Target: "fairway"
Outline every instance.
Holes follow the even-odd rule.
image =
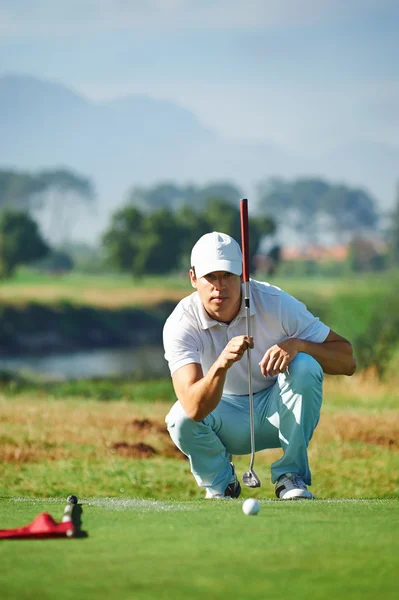
[[[88,534],[88,538],[52,540],[1,541],[0,545],[1,567],[0,576],[1,596],[7,600],[42,599],[115,599],[224,599],[230,597],[241,599],[257,599],[267,597],[305,599],[338,598],[359,599],[396,598],[399,561],[399,500],[330,500],[287,503],[262,499],[259,516],[247,517],[241,511],[242,501],[196,501],[186,502],[101,498],[82,499],[82,527]],[[66,499],[3,498],[0,502],[0,527],[24,525],[40,512],[47,511],[59,521]]]

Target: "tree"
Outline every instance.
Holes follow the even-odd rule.
[[[140,249],[137,258],[137,265],[139,273],[162,274],[175,270],[179,266],[182,246],[182,239],[184,235],[184,230],[179,225],[172,211],[166,208],[162,208],[144,217],[140,241]]]
[[[340,185],[338,186],[331,186],[322,199],[323,205],[322,209],[330,218],[331,225],[335,230],[337,238],[339,239],[346,235],[351,234],[351,235],[375,229],[378,221],[378,217],[374,199],[367,193],[363,190]]]
[[[0,208],[8,208],[16,210],[25,210],[40,224],[44,235],[48,239],[58,242],[66,240],[70,234],[74,223],[76,223],[79,210],[94,198],[94,189],[90,180],[69,170],[63,169],[53,169],[34,174],[9,170],[0,170]]]
[[[197,188],[194,201],[198,210],[203,211],[205,207],[208,203],[210,198],[218,198],[223,200],[227,204],[238,206],[240,200],[243,196],[241,190],[233,184],[229,182],[215,182],[206,185],[201,188]]]
[[[16,267],[21,264],[28,264],[44,257],[48,253],[49,248],[42,238],[36,222],[28,215],[22,212],[10,210],[5,210],[0,216],[0,276],[4,278],[11,277]]]
[[[331,184],[321,179],[314,178],[310,179],[304,178],[290,182],[280,179],[272,179],[266,182],[262,182],[258,187],[258,209],[275,215],[279,223],[288,226],[304,237],[311,243],[316,243],[322,233],[334,231],[337,239],[347,238],[359,233],[376,229],[378,218],[375,200],[370,194],[361,189]]]
[[[161,183],[149,188],[135,187],[128,193],[128,202],[132,204],[137,208],[143,212],[151,212],[160,208],[165,208],[172,209],[176,208],[182,198],[182,190],[177,184],[166,182],[165,183]]]
[[[70,271],[74,269],[74,262],[72,258],[68,253],[63,250],[56,249],[50,251],[45,257],[35,264],[35,267],[39,268],[40,270],[50,272],[56,274],[62,274]]]
[[[176,222],[181,232],[181,250],[180,263],[182,267],[186,269],[189,264],[191,251],[193,246],[200,237],[209,231],[209,223],[204,212],[199,212],[189,204],[185,204],[176,210],[175,216]]]
[[[231,204],[238,204],[239,200],[242,196],[240,191],[236,186],[229,182],[214,182],[201,187],[190,185],[180,185],[169,182],[164,182],[148,188],[138,187],[133,187],[128,193],[128,202],[134,205],[143,212],[151,212],[160,208],[167,208],[173,211],[178,211],[183,205],[189,205],[199,213],[203,210],[208,198],[213,197],[221,198],[225,201]]]
[[[204,214],[209,225],[208,231],[214,230],[229,234],[241,244],[241,227],[239,205],[233,205],[219,198],[209,198],[205,204]],[[275,231],[275,223],[270,217],[266,216],[250,217],[248,222],[249,228],[249,253],[252,260],[258,249],[262,237],[269,235]]]
[[[28,173],[11,170],[0,170],[0,208],[7,208],[17,210],[25,210],[29,211],[33,206],[39,194],[45,190],[44,182],[40,180],[37,176]]]
[[[59,243],[67,241],[71,234],[74,225],[77,221],[77,217],[82,207],[87,207],[88,203],[92,203],[95,195],[93,186],[90,179],[66,169],[55,169],[41,172],[36,176],[43,192],[33,208],[33,212],[40,221],[45,232],[46,238]]]
[[[143,215],[135,206],[128,205],[118,211],[114,214],[109,228],[103,236],[102,242],[106,252],[109,263],[122,271],[126,271],[134,274],[139,271],[137,263],[137,256],[140,250],[141,237],[143,220]]]
[[[295,204],[292,192],[291,184],[282,179],[276,177],[259,183],[257,187],[258,202],[257,203],[257,212],[263,214],[271,214],[276,215],[277,222],[283,221],[292,228],[296,228],[296,221],[298,217],[296,213]]]
[[[127,205],[113,216],[110,227],[103,236],[103,244],[110,262],[119,269],[138,275],[146,273],[160,274],[170,272],[184,265],[188,270],[190,252],[195,242],[205,233],[215,230],[230,234],[240,243],[241,235],[239,208],[220,198],[208,198],[203,211],[197,211],[190,205],[183,205],[175,212],[165,207],[159,208],[152,212],[144,213],[135,206]],[[274,222],[268,217],[249,218],[250,256],[255,256],[261,237],[274,231]]]
[[[164,207],[149,214],[143,214],[136,207],[129,205],[117,212],[114,216],[110,227],[103,236],[103,242],[109,262],[121,270],[129,272],[134,275],[140,276],[146,273],[159,274],[170,272],[178,266],[181,254],[181,242],[183,232],[172,212]]]
[[[239,205],[234,206],[222,198],[214,197],[210,197],[205,201],[204,212],[208,226],[208,231],[219,231],[230,235],[238,241],[240,241],[241,233]]]
[[[362,237],[354,237],[349,244],[349,250],[348,261],[351,271],[356,272],[378,271],[386,268],[386,255],[384,254],[377,248],[375,243],[370,239]]]

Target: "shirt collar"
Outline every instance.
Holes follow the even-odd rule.
[[[206,330],[212,327],[226,325],[225,323],[218,321],[214,319],[207,313],[202,304],[199,298],[199,296],[197,293],[197,299],[199,319],[201,324],[202,329]],[[245,302],[244,285],[243,283],[241,287],[242,293],[241,305],[238,313],[233,320],[234,321],[237,319],[246,317]],[[256,314],[256,309],[254,305],[253,298],[252,287],[250,284],[249,288],[250,300],[250,314],[251,316]]]

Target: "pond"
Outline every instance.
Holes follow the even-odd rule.
[[[168,377],[169,371],[164,356],[163,346],[159,345],[145,345],[138,347],[89,350],[60,354],[32,355],[8,358],[0,358],[0,370],[10,371],[28,375],[33,374],[40,375],[46,379],[57,380],[121,377],[127,376],[140,378],[155,377]]]

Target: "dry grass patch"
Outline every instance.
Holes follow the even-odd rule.
[[[67,457],[78,457],[83,455],[110,456],[116,454],[133,458],[148,458],[159,454],[170,457],[178,457],[182,454],[176,449],[169,437],[164,422],[167,407],[161,403],[144,406],[135,406],[125,401],[109,404],[92,401],[78,402],[74,399],[61,401],[37,400],[31,403],[27,400],[15,399],[11,401],[3,398],[0,402],[0,460],[6,462],[25,462],[47,460],[54,460]]]
[[[387,411],[383,413],[375,415],[365,415],[352,412],[346,413],[339,413],[322,417],[320,424],[315,433],[315,439],[319,440],[333,440],[337,442],[360,442],[371,445],[386,446],[396,450],[399,448],[399,414],[394,411]]]
[[[164,419],[169,407],[166,403],[134,404],[126,400],[108,403],[91,400],[36,398],[32,400],[27,394],[12,399],[0,396],[0,462],[22,463],[48,461],[70,458],[114,458],[118,456],[134,459],[162,457],[181,459],[185,458],[172,442],[167,431]],[[327,410],[322,413],[322,417],[310,446],[310,454],[315,456],[321,454],[332,444],[338,444],[351,455],[357,452],[359,456],[370,453],[372,448],[381,447],[397,454],[399,446],[399,412],[394,410],[382,410],[375,412],[337,410],[333,412]],[[259,452],[260,463],[270,463],[279,458],[281,450]],[[335,390],[345,382],[327,380],[327,395],[333,385]],[[346,378],[345,383],[355,380]],[[361,395],[362,389],[356,388]]]
[[[24,463],[49,460],[54,460],[56,456],[53,452],[53,448],[50,448],[40,443],[26,441],[19,444],[13,439],[0,439],[0,462],[5,463]],[[57,458],[63,458],[68,456],[60,448],[61,451],[57,453]]]
[[[374,412],[388,408],[399,408],[399,376],[395,373],[383,381],[379,378],[378,373],[375,367],[370,367],[350,377],[340,376],[325,376],[324,385],[324,407],[328,409],[331,408],[339,408],[346,404],[351,405],[356,405],[356,409],[362,409],[371,410]]]
[[[170,406],[165,402],[147,403],[135,403],[125,400],[109,402],[71,398],[61,399],[31,397],[26,394],[10,398],[0,397],[0,463],[2,467],[1,487],[3,495],[66,495],[73,490],[84,489],[86,495],[118,495],[127,493],[133,496],[160,498],[167,496],[179,498],[203,497],[202,491],[196,486],[184,457],[173,444],[166,430],[164,418]],[[311,442],[309,454],[316,494],[320,497],[382,497],[399,494],[398,410],[371,411],[337,410],[323,411],[320,423]],[[270,465],[281,457],[282,449],[257,452],[256,469],[263,483],[258,497],[273,497],[273,488],[270,484]],[[248,469],[249,456],[233,457],[239,477]]]
[[[53,304],[62,300],[102,308],[120,308],[130,306],[150,306],[158,304],[164,301],[172,301],[177,302],[187,295],[187,290],[170,288],[156,287],[142,288],[136,287],[115,289],[98,287],[92,288],[63,286],[58,284],[28,285],[20,287],[2,288],[0,295],[2,301],[12,302],[12,304],[22,306],[31,302],[36,302],[46,304]]]

